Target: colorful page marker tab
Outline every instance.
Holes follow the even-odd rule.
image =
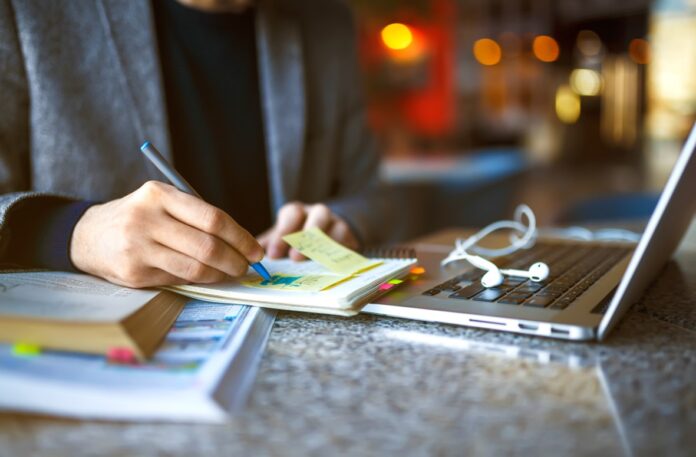
[[[133,364],[137,363],[137,358],[134,352],[130,348],[124,347],[114,347],[107,350],[107,359],[110,363],[123,364]]]
[[[331,274],[322,275],[318,274],[299,275],[285,274],[273,274],[270,281],[259,278],[243,282],[244,285],[257,288],[291,291],[315,292],[323,290],[332,286],[348,278],[348,276],[335,275]]]
[[[37,356],[41,354],[41,349],[39,345],[28,343],[17,343],[12,346],[12,354],[16,356],[27,357]]]
[[[298,232],[284,236],[283,240],[302,254],[308,258],[313,260],[335,273],[346,275],[351,275],[369,269],[382,263],[369,259],[343,246],[329,237],[324,232],[317,228],[313,228],[308,230]]]

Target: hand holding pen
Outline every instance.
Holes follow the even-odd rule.
[[[223,211],[195,196],[179,190],[173,186],[155,181],[149,181],[125,197],[90,207],[79,220],[73,231],[70,244],[70,259],[75,267],[82,271],[104,278],[114,283],[132,287],[145,287],[191,283],[214,283],[245,274],[249,266],[261,262],[265,252],[255,238]]]

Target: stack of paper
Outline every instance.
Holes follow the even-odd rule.
[[[23,272],[0,274],[0,341],[4,342],[29,344],[47,348],[103,354],[113,349],[126,350],[134,356],[143,359],[149,357],[161,342],[183,307],[186,300],[170,292],[131,289],[111,284],[101,279],[81,274],[57,272]]]
[[[257,367],[274,320],[274,312],[253,307],[215,304],[191,300],[186,306],[167,335],[163,344],[148,363],[132,365],[110,363],[102,356],[47,351],[31,356],[14,354],[11,345],[0,345],[0,409],[58,415],[90,419],[150,421],[221,422],[243,406],[245,398],[253,383]]]

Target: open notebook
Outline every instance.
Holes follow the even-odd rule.
[[[284,238],[289,244],[311,260],[300,262],[284,259],[262,261],[273,277],[270,281],[263,280],[250,269],[247,276],[229,282],[206,285],[199,284],[167,287],[172,291],[197,299],[227,303],[239,303],[278,309],[350,316],[358,313],[364,304],[389,290],[401,278],[407,275],[416,262],[414,258],[367,258],[335,242],[317,228],[288,235]]]
[[[175,286],[168,289],[183,295],[198,299],[223,303],[242,304],[278,309],[350,316],[359,313],[361,307],[371,299],[389,290],[383,285],[407,275],[410,269],[416,262],[412,259],[370,259],[382,262],[373,268],[347,278],[325,273],[326,269],[315,261],[296,262],[288,259],[264,261],[264,265],[274,277],[288,278],[287,284],[276,284],[277,288],[258,286],[261,282],[252,270],[248,276],[226,283]],[[306,277],[316,279],[319,284],[323,280],[330,281],[336,278],[342,278],[325,288],[318,290],[304,281]],[[276,272],[292,272],[292,275],[285,274],[277,275]],[[297,288],[292,286],[294,282],[299,283]]]

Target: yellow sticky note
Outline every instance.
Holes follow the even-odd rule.
[[[368,259],[333,240],[317,227],[311,229],[290,234],[283,237],[284,241],[308,258],[313,260],[333,272],[345,275],[351,275],[363,270],[379,265],[381,262]]]
[[[274,274],[269,282],[260,277],[253,280],[244,282],[243,284],[250,287],[290,291],[295,290],[295,291],[312,292],[320,291],[346,279],[348,277],[330,274],[324,275],[315,274],[301,275],[286,274]]]

